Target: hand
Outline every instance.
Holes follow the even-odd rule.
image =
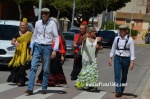
[[[32,56],[32,48],[30,51],[30,55]]]
[[[109,61],[109,66],[112,66],[112,58],[110,58]]]
[[[96,48],[96,49],[100,49],[98,48],[100,47],[97,43]]]
[[[51,59],[54,59],[56,56],[56,51],[53,50],[53,51],[51,55]]]
[[[40,63],[42,63],[42,58],[40,58]]]
[[[102,50],[103,50],[103,46],[100,46],[99,49]]]
[[[61,59],[63,62],[64,60],[64,56],[62,54]]]
[[[18,47],[21,45],[17,42],[15,42],[15,46]]]
[[[103,50],[103,46],[101,46],[97,44],[96,47],[96,49],[101,50]]]
[[[129,66],[130,70],[132,70],[134,66],[134,62],[132,61],[131,61]]]
[[[74,42],[73,47],[77,47],[77,44],[75,43]]]

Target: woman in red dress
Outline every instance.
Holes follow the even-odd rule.
[[[59,50],[60,51],[56,52],[56,56],[53,60],[52,58],[50,64],[50,75],[48,84],[49,86],[53,86],[63,84],[67,84],[66,78],[64,74],[62,66],[64,61],[65,56],[64,58],[64,56],[66,52],[65,48],[65,44],[63,39],[60,33],[59,34],[59,42],[60,40],[59,46]],[[43,73],[42,69],[38,77],[37,83],[42,83]],[[54,48],[55,40],[52,44],[52,48]]]
[[[78,75],[80,72],[82,68],[82,57],[80,52],[81,50],[82,40],[84,37],[87,31],[87,26],[88,28],[87,24],[86,20],[85,22],[84,20],[80,26],[80,33],[76,34],[74,38],[74,44],[73,45],[75,49],[74,52],[74,60],[73,69],[70,76],[71,76],[71,80],[76,80]]]

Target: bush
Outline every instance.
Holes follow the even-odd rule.
[[[137,36],[138,34],[138,30],[133,30],[132,28],[131,32],[131,36]],[[130,30],[129,29],[129,31],[130,31]]]
[[[106,22],[106,30],[113,30],[114,28],[114,22]],[[137,31],[139,30],[133,30],[132,28],[131,32],[131,36],[137,36],[139,32]],[[119,29],[120,24],[115,24],[116,26],[115,25],[117,31],[118,28]],[[104,29],[104,25],[100,28],[103,29]],[[130,29],[128,29],[128,32],[130,32]]]

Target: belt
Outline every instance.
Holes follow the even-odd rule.
[[[121,58],[131,58],[128,56],[124,56],[114,55]]]
[[[46,46],[50,46],[50,44],[39,44],[37,45]]]

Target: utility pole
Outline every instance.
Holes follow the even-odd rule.
[[[107,15],[108,10],[106,6],[105,17],[105,21],[104,30],[106,30],[106,27]]]
[[[130,37],[131,35],[132,25],[133,15],[134,3],[132,9],[132,14],[130,22]]]
[[[115,13],[114,20],[114,31],[116,28],[116,15]]]
[[[42,4],[42,0],[39,0],[39,9],[38,20],[42,19],[41,18],[41,10]]]
[[[94,18],[95,6],[95,1],[97,0],[94,0],[94,6],[93,11],[92,22],[92,27],[94,27]]]
[[[74,20],[75,8],[75,0],[73,2],[73,6],[72,17],[71,28],[75,27],[74,26]]]
[[[107,16],[108,8],[107,10],[108,6],[108,0],[106,2],[107,4],[106,5],[105,18],[104,30],[106,30],[106,26]]]

